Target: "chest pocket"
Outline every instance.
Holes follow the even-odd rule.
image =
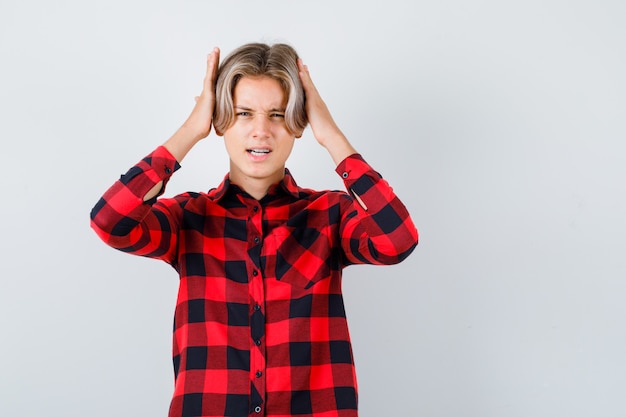
[[[321,280],[330,276],[331,265],[333,264],[333,251],[329,237],[315,228],[280,226],[274,229],[266,238],[265,246],[268,272],[272,272],[277,280],[302,288],[307,289]]]

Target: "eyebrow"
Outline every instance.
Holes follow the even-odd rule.
[[[254,109],[244,106],[238,105],[234,107],[236,109],[248,111],[254,111]],[[283,108],[272,108],[268,110],[270,111],[268,112],[279,112],[284,113],[286,110]]]

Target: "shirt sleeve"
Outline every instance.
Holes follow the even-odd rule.
[[[158,195],[162,194],[171,176],[181,166],[166,148],[160,146],[130,169],[106,191],[91,211],[91,226],[99,237],[108,245],[120,250],[138,255],[158,258],[173,263],[175,257],[176,239],[180,206],[172,199],[157,200],[157,196],[145,202],[143,197],[159,183],[163,183]]]
[[[336,172],[341,176],[350,195],[345,198],[341,205],[342,209],[340,231],[342,248],[346,258],[347,264],[362,263],[375,264],[393,264],[401,262],[414,250],[418,242],[418,232],[405,206],[397,197],[388,183],[358,154],[353,154],[337,165]]]

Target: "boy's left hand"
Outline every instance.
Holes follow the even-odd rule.
[[[314,135],[317,141],[328,150],[336,164],[340,162],[348,156],[356,152],[334,121],[326,105],[312,81],[308,68],[301,59],[298,59],[299,74],[305,93],[306,98],[305,107],[310,125]]]

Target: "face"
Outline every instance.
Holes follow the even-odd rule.
[[[250,186],[257,188],[265,188],[265,192],[273,184],[280,181],[284,175],[285,163],[291,152],[296,137],[287,129],[284,117],[287,100],[279,82],[274,79],[264,76],[258,77],[244,77],[236,84],[233,97],[235,116],[234,123],[223,132],[226,148],[230,158],[230,180],[245,190]]]

